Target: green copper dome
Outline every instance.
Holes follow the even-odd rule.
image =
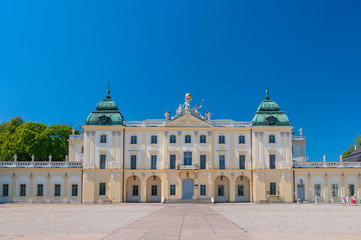
[[[279,108],[278,104],[271,100],[268,94],[268,88],[266,91],[266,96],[264,100],[259,106],[256,113],[253,118],[251,123],[255,126],[289,126],[290,122],[288,118],[283,111],[280,111]]]
[[[86,121],[86,125],[123,125],[123,116],[119,111],[119,109],[115,103],[111,98],[110,94],[110,90],[108,88],[107,94],[105,99],[98,103],[96,107],[96,111],[93,111],[88,117]]]

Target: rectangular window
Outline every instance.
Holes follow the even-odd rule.
[[[184,152],[184,165],[192,165],[192,152]]]
[[[321,196],[321,185],[319,184],[315,184],[314,187],[314,192],[315,196]]]
[[[337,184],[333,184],[332,187],[332,196],[338,196],[338,185]]]
[[[175,135],[171,135],[170,138],[170,143],[175,144],[176,142],[176,136]]]
[[[20,196],[26,196],[26,184],[20,184]]]
[[[106,155],[102,154],[100,156],[100,169],[105,169],[106,161]]]
[[[106,195],[106,183],[99,183],[99,195],[103,195],[102,196]]]
[[[152,192],[151,190],[151,195],[153,196],[157,196],[158,195],[157,192],[157,185],[152,185],[151,188]]]
[[[54,189],[54,196],[59,197],[61,194],[61,185],[59,184],[55,184]]]
[[[170,185],[170,195],[176,195],[176,185]]]
[[[175,169],[176,167],[176,155],[170,155],[170,169]]]
[[[206,169],[206,155],[200,155],[200,169]]]
[[[225,169],[225,155],[219,155],[219,169]]]
[[[239,169],[245,169],[245,155],[239,155]]]
[[[155,155],[151,155],[151,169],[157,169],[157,156]]]
[[[218,196],[224,196],[224,185],[218,185]]]
[[[244,196],[244,185],[238,185],[237,188],[238,192],[238,196]]]
[[[43,184],[38,184],[37,187],[37,196],[43,196]]]
[[[78,196],[78,185],[76,184],[72,184],[72,197],[74,197]]]
[[[84,146],[82,146],[81,148],[81,152],[83,155],[84,151]]]
[[[137,156],[135,155],[131,155],[131,169],[136,169],[136,164],[137,166],[136,161]]]
[[[5,197],[9,196],[9,184],[3,184],[3,189],[2,196]]]
[[[275,156],[276,155],[272,154],[270,156],[269,154],[270,168],[271,169],[275,169],[276,168],[275,161]]]
[[[354,186],[356,185],[350,184],[349,187],[349,196],[354,196],[355,194],[355,187]]]
[[[276,183],[270,183],[270,195],[276,195]]]
[[[206,135],[200,135],[200,143],[206,143]]]
[[[137,136],[131,136],[131,144],[137,144]]]
[[[157,144],[157,136],[153,135],[152,137],[151,135],[151,144]]]
[[[205,196],[206,194],[206,185],[200,185],[200,194],[201,196]]]
[[[133,185],[133,191],[132,195],[134,196],[138,196],[139,194],[139,186],[137,185]]]

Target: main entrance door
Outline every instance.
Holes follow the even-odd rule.
[[[304,192],[304,186],[303,184],[299,184],[297,185],[298,193],[298,198],[303,201],[304,199],[305,201]]]
[[[183,182],[183,199],[192,199],[193,197],[193,180],[191,179],[184,179]]]

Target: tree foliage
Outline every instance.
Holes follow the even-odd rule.
[[[360,135],[355,139],[354,140],[354,144],[349,146],[347,150],[343,152],[342,157],[344,158],[348,156],[350,154],[355,150],[355,146],[357,146],[357,148],[361,147],[361,135]]]
[[[72,132],[72,127],[64,124],[48,126],[42,123],[24,122],[23,118],[19,117],[15,117],[8,122],[3,122],[0,126],[0,159],[7,161],[14,159],[15,153],[17,156],[19,161],[27,161],[31,160],[31,156],[34,154],[36,160],[48,160],[49,155],[52,155],[52,160],[57,161],[63,161],[68,151],[68,139]]]

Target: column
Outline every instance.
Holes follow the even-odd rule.
[[[199,157],[200,159],[199,154],[199,146],[198,141],[199,143],[198,134],[198,130],[195,130],[194,133],[194,137],[193,141],[194,145],[194,163],[193,163],[194,165],[198,164],[198,166],[200,166]]]
[[[264,134],[265,133],[261,132],[259,134],[259,143],[260,159],[260,164],[262,164],[262,168],[265,168],[266,162],[265,164],[264,151],[265,151],[264,146],[264,137],[263,139]]]
[[[113,164],[114,165],[115,164],[116,154],[116,132],[114,131],[112,131],[112,145],[111,147],[112,151],[112,155],[110,163],[112,166],[110,167],[114,168]]]
[[[230,203],[231,202],[235,202],[235,196],[236,192],[235,183],[234,174],[232,171],[231,175],[232,175],[230,179],[229,190]]]
[[[281,162],[283,166],[285,163],[285,133],[283,132],[280,133],[281,137]]]
[[[141,202],[147,202],[148,198],[147,200],[147,184],[143,182],[141,184]]]
[[[68,203],[68,192],[70,191],[69,188],[70,187],[71,189],[71,186],[68,186],[68,173],[65,173],[64,176],[64,182],[63,197],[63,201],[64,203]]]
[[[168,157],[168,150],[167,146],[168,140],[168,131],[165,130],[164,133],[164,138],[162,142],[161,157],[163,168],[163,169],[167,169],[169,168]]]
[[[84,145],[83,160],[83,164],[88,165],[90,160],[89,157],[89,138],[90,136],[89,131],[85,131],[85,138]]]
[[[260,162],[259,155],[258,140],[258,132],[254,132],[254,154],[253,158],[254,158],[255,165],[256,165],[258,166],[254,168],[258,168],[259,163],[260,164],[259,160]]]
[[[290,153],[291,155],[290,147],[291,149],[290,138],[290,132],[286,132],[286,162],[289,166],[291,163],[291,158]]]

